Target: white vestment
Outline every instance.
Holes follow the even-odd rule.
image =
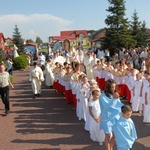
[[[134,91],[135,95],[133,97],[132,106],[132,110],[135,111],[140,111],[142,109],[141,106],[142,97],[140,97],[140,92],[142,84],[142,80],[138,80],[140,81],[136,80],[134,83]]]
[[[93,70],[92,65],[91,67],[91,62],[93,59],[93,57],[89,56],[91,57],[86,56],[84,59],[84,64],[86,68],[86,73],[89,80],[94,79]]]
[[[51,63],[47,63],[46,66],[46,76],[45,83],[46,81],[46,86],[52,86],[54,81],[54,76],[52,70]]]
[[[36,68],[32,67],[30,69],[30,80],[32,85],[32,89],[34,94],[40,94],[41,92],[41,82],[44,81],[43,71],[42,71],[40,67],[37,66]]]
[[[98,123],[93,119],[91,115],[90,116],[90,120],[89,124],[90,128],[90,137],[93,141],[100,142],[104,142],[105,136],[104,131],[99,129],[100,123],[100,122]],[[94,101],[92,100],[91,100],[88,105],[92,108],[92,113],[94,116],[94,118],[99,118],[101,113],[100,107],[99,100]]]
[[[144,105],[144,117],[143,122],[150,123],[150,86],[146,88],[148,89],[146,91],[147,95],[147,99],[148,103],[147,105]]]

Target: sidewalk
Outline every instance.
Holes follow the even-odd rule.
[[[4,107],[1,101],[0,106],[0,150],[81,150],[105,150],[104,146],[101,146],[97,143],[90,140],[89,133],[84,130],[84,122],[77,119],[75,111],[72,104],[68,105],[65,101],[64,97],[60,94],[56,94],[53,89],[49,89],[45,87],[43,82],[43,87],[42,96],[35,99],[32,98],[33,96],[31,89],[31,84],[29,81],[29,74],[28,70],[26,71],[14,71],[14,84],[15,88],[11,89],[10,96],[11,110],[9,115],[5,116],[4,111]],[[133,150],[146,150],[150,149],[150,124],[146,124],[142,123],[142,117],[137,116],[137,114],[134,114],[133,117],[137,130],[138,134],[138,139],[134,146]]]

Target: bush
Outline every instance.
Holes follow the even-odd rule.
[[[28,61],[26,57],[24,56],[26,55],[20,55],[19,57],[13,58],[13,67],[16,69],[23,69],[27,68],[28,64]]]
[[[11,75],[9,75],[9,80],[10,78],[11,83],[13,83],[13,76]]]

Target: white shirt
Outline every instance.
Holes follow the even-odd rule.
[[[147,58],[148,54],[146,53],[148,52],[142,51],[140,55],[141,58]]]
[[[9,73],[7,72],[3,73],[0,73],[0,86],[1,88],[5,87],[9,85],[9,81],[8,83],[9,79]]]
[[[43,55],[39,55],[38,57],[38,61],[39,63],[44,62],[45,62],[45,56]]]
[[[104,58],[105,54],[103,50],[102,51],[98,50],[98,57],[99,59]]]

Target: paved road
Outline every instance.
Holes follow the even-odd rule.
[[[60,94],[56,94],[53,89],[48,89],[43,84],[43,89],[42,96],[36,99],[31,98],[33,97],[29,80],[28,75],[28,70],[26,71],[14,71],[14,84],[15,88],[11,90],[10,94],[11,110],[10,114],[6,116],[4,113],[3,105],[4,104],[0,103],[0,150],[82,150],[104,150],[104,146],[101,146],[97,143],[91,141],[89,137],[89,133],[84,130],[84,122],[77,119],[73,105],[69,105],[65,103],[64,97]],[[150,150],[150,124],[146,124],[142,123],[142,117],[137,116],[137,114],[133,114],[133,119],[136,125],[137,130],[138,134],[138,139],[135,144],[133,150]]]

